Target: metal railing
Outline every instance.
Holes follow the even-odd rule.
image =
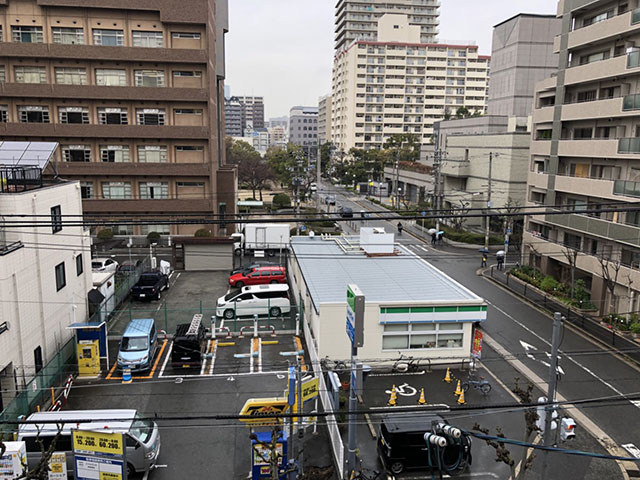
[[[615,180],[614,185],[613,193],[616,195],[622,195],[636,197],[640,197],[640,182],[621,180]]]
[[[640,153],[640,137],[629,137],[625,138],[620,138],[618,141],[618,153]]]

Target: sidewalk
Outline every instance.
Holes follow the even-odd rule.
[[[561,302],[530,285],[502,271],[490,267],[482,272],[484,277],[506,289],[536,307],[545,310],[550,316],[555,312],[560,312],[570,324],[580,331],[616,350],[621,354],[640,364],[640,354],[637,343],[600,324],[600,322],[570,306]]]

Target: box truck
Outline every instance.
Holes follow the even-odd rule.
[[[242,233],[234,233],[231,237],[234,241],[234,254],[239,257],[242,253],[247,254],[252,254],[256,251],[264,251],[268,256],[273,256],[278,253],[280,249],[284,250],[288,249],[290,237],[290,224],[246,224]]]

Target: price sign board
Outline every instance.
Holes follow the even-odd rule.
[[[125,454],[126,450],[124,434],[106,431],[95,431],[73,430],[73,447],[77,480],[124,480],[126,475],[125,466]]]

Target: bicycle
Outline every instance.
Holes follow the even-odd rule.
[[[348,370],[347,363],[341,360],[332,360],[327,356],[320,360],[321,367],[323,371],[334,371],[338,373],[343,372]]]
[[[420,361],[411,356],[404,356],[400,351],[400,357],[396,360],[392,366],[392,371],[398,373],[410,373],[417,372],[420,367]]]
[[[350,474],[349,480],[373,480],[384,479],[385,477],[383,473],[379,471],[360,467],[360,469],[356,471],[356,470],[352,471],[351,476]]]
[[[478,390],[485,395],[489,393],[492,389],[491,385],[484,377],[480,376],[478,381],[472,379],[473,376],[470,370],[467,381],[463,382],[461,386],[462,390],[466,393],[471,386],[476,390]]]

